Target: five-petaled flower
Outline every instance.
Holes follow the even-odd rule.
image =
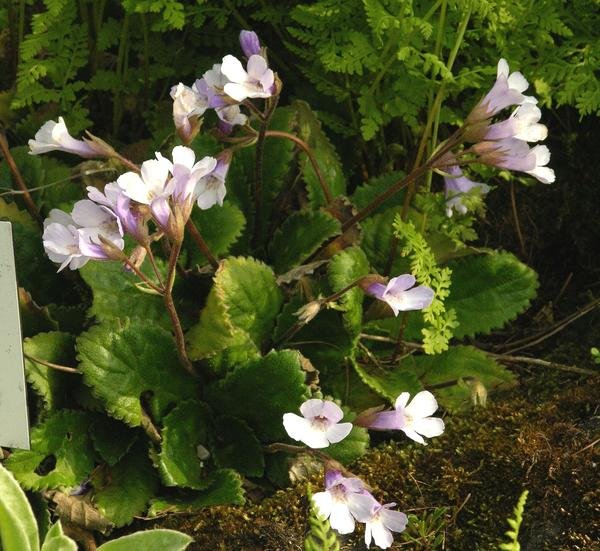
[[[302,417],[293,413],[284,413],[283,418],[283,424],[286,431],[291,438],[302,442],[311,448],[325,448],[344,439],[352,431],[352,423],[339,423],[344,415],[342,409],[332,401],[317,399],[309,399],[300,406]]]
[[[429,391],[421,391],[415,395],[410,403],[408,403],[410,396],[408,392],[400,393],[395,402],[395,410],[380,411],[370,416],[366,423],[371,430],[401,430],[411,439],[422,444],[426,444],[423,436],[430,438],[441,435],[444,431],[444,424],[443,419],[431,416],[438,408],[437,401]]]
[[[376,298],[387,303],[392,309],[396,316],[402,311],[407,311],[420,310],[428,307],[431,303],[434,297],[434,291],[430,288],[424,285],[414,286],[416,282],[415,277],[409,273],[390,279],[386,286],[378,282],[370,284],[365,291]]]
[[[446,201],[446,213],[449,218],[453,215],[453,210],[465,215],[468,209],[463,201],[464,195],[475,189],[482,194],[488,193],[490,189],[488,185],[472,181],[465,176],[459,166],[453,165],[443,168],[448,175],[444,176]]]
[[[372,517],[372,512],[377,502],[366,488],[362,480],[358,478],[346,478],[338,470],[330,470],[325,473],[325,491],[313,494],[312,499],[320,516],[329,520],[331,527],[341,534],[353,533],[355,527],[355,521],[365,522]]]

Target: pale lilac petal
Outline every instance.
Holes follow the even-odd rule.
[[[403,431],[407,437],[418,443],[425,445],[427,445],[424,439],[419,434],[412,430],[408,428],[402,428],[404,429],[400,429]]]
[[[261,77],[259,81],[265,93],[265,96],[259,96],[262,97],[268,97],[272,95],[275,81],[275,77],[274,73],[271,69],[267,69]]]
[[[247,72],[250,77],[255,80],[260,81],[264,74],[268,68],[266,60],[262,56],[258,55],[251,55],[248,61],[247,68]]]
[[[172,153],[173,164],[183,166],[189,170],[191,170],[194,165],[195,161],[195,155],[194,151],[190,148],[185,146],[177,146],[173,148]]]
[[[342,478],[342,479],[339,483],[343,485],[347,492],[357,493],[358,492],[362,492],[365,488],[363,481],[359,478],[355,477],[349,478]]]
[[[386,291],[391,292],[404,291],[414,286],[416,281],[415,277],[411,274],[405,274],[392,278],[391,278],[386,287]]]
[[[402,392],[396,399],[394,406],[397,409],[402,409],[406,407],[410,398],[410,393],[406,392]]]
[[[324,400],[318,399],[309,399],[304,402],[300,407],[300,411],[305,418],[311,418],[316,417],[323,416]]]
[[[383,300],[383,297],[386,291],[386,286],[380,283],[373,283],[368,287],[367,292],[370,295],[380,300]]]
[[[248,74],[244,69],[241,62],[235,57],[231,55],[226,55],[223,59],[221,66],[221,73],[227,77],[231,82],[236,83],[241,83],[246,81]],[[228,95],[230,95],[227,91]]]
[[[326,519],[330,516],[333,506],[333,502],[331,493],[327,491],[319,492],[312,495],[312,500],[320,516]]]
[[[518,92],[521,93],[525,91],[528,88],[529,84],[525,77],[519,72],[514,72],[508,76],[507,81],[509,88]]]
[[[44,229],[49,225],[54,223],[59,224],[63,226],[68,226],[75,225],[71,215],[59,209],[52,209],[49,214],[48,218],[45,219],[44,224]]]
[[[338,423],[343,417],[343,411],[338,405],[331,401],[325,400],[323,404],[321,416],[325,417],[333,423]]]
[[[405,408],[406,414],[414,418],[422,418],[430,416],[439,408],[436,400],[432,393],[428,391],[421,391],[415,395],[410,403]]]
[[[435,295],[434,291],[429,287],[421,285],[403,292],[403,304],[401,310],[404,311],[420,310],[429,307]]]
[[[371,532],[374,542],[378,547],[382,549],[386,549],[390,547],[393,543],[393,536],[391,531],[386,528],[381,520],[376,521],[367,523],[371,526]]]
[[[171,211],[168,200],[168,197],[162,196],[155,198],[151,203],[151,210],[154,217],[158,224],[163,228],[167,228],[170,216],[171,216]]]
[[[498,62],[497,67],[497,78],[503,77],[508,78],[510,72],[508,63],[506,59],[505,58],[501,58]]]
[[[219,195],[216,188],[210,188],[206,187],[198,192],[197,190],[197,204],[201,209],[206,210],[217,204],[222,205],[222,199],[220,199]]]
[[[341,441],[348,436],[352,429],[352,423],[339,423],[329,427],[325,433],[326,438],[331,444],[337,443]]]
[[[194,164],[191,170],[194,177],[195,178],[199,179],[207,175],[215,169],[217,165],[217,159],[213,157],[209,156],[205,156],[199,161]]]
[[[337,531],[341,534],[353,533],[355,526],[355,521],[346,503],[339,501],[334,501],[329,520],[331,528]]]
[[[240,45],[246,57],[249,58],[256,54],[260,54],[261,48],[260,42],[256,32],[245,30],[240,31],[239,39]]]
[[[444,432],[444,423],[442,419],[434,417],[428,417],[420,419],[416,419],[410,424],[410,429],[428,438],[439,436]]]
[[[325,474],[325,485],[326,489],[329,489],[335,485],[340,484],[346,480],[340,472],[336,470],[328,470]]]
[[[402,512],[388,509],[388,506],[393,506],[396,504],[387,504],[380,510],[379,514],[381,518],[383,523],[388,529],[399,533],[405,530],[408,523],[408,518],[406,514]]]
[[[355,492],[347,494],[346,498],[350,512],[358,522],[366,522],[371,518],[373,510],[378,504],[377,500],[368,492],[364,490],[364,493],[357,493]]]
[[[384,411],[377,413],[374,419],[369,425],[369,429],[378,430],[395,430],[402,429],[405,425],[405,417],[402,411],[396,410],[392,410],[390,411]]]
[[[76,224],[83,227],[91,226],[92,227],[102,226],[102,225],[115,220],[115,216],[101,206],[88,199],[84,199],[76,202],[73,208],[72,217]]]

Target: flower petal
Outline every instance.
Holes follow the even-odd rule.
[[[333,507],[332,494],[327,491],[319,492],[312,495],[312,500],[316,508],[319,515],[320,516],[326,519],[330,516]]]
[[[396,409],[405,408],[410,398],[410,393],[406,392],[402,392],[396,399],[394,406]]]
[[[231,55],[227,55],[223,58],[220,70],[222,74],[226,76],[231,82],[236,83],[242,83],[246,81],[248,77],[247,73],[244,69],[241,62],[235,57]]]
[[[411,274],[405,274],[392,278],[391,278],[386,287],[386,291],[392,292],[404,291],[414,286],[416,281],[414,276]]]
[[[185,167],[189,170],[191,170],[195,162],[195,155],[194,151],[190,148],[185,146],[177,146],[173,148],[172,153],[173,164],[177,165],[181,165]]]
[[[436,399],[430,391],[421,391],[415,395],[411,402],[405,407],[406,414],[414,418],[422,418],[430,416],[437,410],[438,406]]]
[[[331,528],[338,531],[341,534],[353,533],[355,526],[355,522],[354,518],[350,512],[348,505],[342,501],[334,501],[329,520]]]
[[[324,404],[324,400],[318,399],[309,399],[304,402],[300,407],[300,411],[305,418],[310,418],[322,416],[323,408]]]
[[[379,514],[383,523],[389,530],[396,532],[400,532],[404,531],[408,523],[408,519],[406,514],[402,512],[398,511],[391,510],[385,507],[379,512]]]
[[[441,418],[433,417],[428,417],[421,419],[417,419],[410,425],[410,429],[424,436],[429,438],[441,435],[444,431],[445,426],[443,421]]]
[[[348,436],[351,431],[353,426],[352,423],[338,423],[328,428],[325,434],[328,441],[333,444],[341,441]]]

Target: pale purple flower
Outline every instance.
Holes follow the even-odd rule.
[[[395,409],[377,412],[367,425],[370,430],[401,430],[411,439],[421,444],[426,444],[423,435],[428,438],[441,435],[444,431],[444,423],[442,419],[430,416],[439,408],[435,397],[428,391],[421,391],[415,395],[409,405],[410,394],[406,392],[400,393],[395,402]]]
[[[217,159],[213,170],[206,174],[197,181],[193,196],[200,208],[204,210],[211,208],[215,204],[222,206],[224,198],[226,194],[226,189],[225,182],[230,162],[228,156],[222,156]]]
[[[448,217],[452,216],[454,210],[462,214],[466,214],[467,208],[463,202],[464,195],[474,189],[478,189],[481,194],[485,194],[489,192],[490,188],[488,185],[472,181],[465,176],[459,166],[454,165],[443,168],[450,176],[444,176],[446,201],[446,212]]]
[[[545,140],[548,132],[546,126],[539,123],[541,116],[541,111],[534,103],[524,103],[515,109],[509,118],[503,121],[489,125],[485,130],[482,137],[483,140],[496,140],[510,138],[514,138],[529,142],[535,142]]]
[[[391,510],[391,508],[396,506],[396,502],[383,505],[376,503],[371,512],[371,517],[366,521],[365,532],[365,543],[369,549],[372,538],[375,544],[380,548],[385,549],[389,548],[393,543],[393,537],[392,532],[403,532],[408,524],[408,519],[405,513]]]
[[[72,271],[80,268],[88,262],[89,258],[80,251],[79,244],[79,236],[77,228],[69,215],[59,211],[71,221],[64,219],[60,222],[52,222],[50,217],[44,222],[43,243],[44,249],[50,260],[56,263],[60,263],[59,272],[68,266]]]
[[[124,232],[130,234],[139,240],[143,237],[142,216],[132,208],[130,197],[126,196],[117,182],[112,182],[105,185],[103,193],[94,186],[87,186],[88,198],[98,204],[107,207],[115,214],[119,221]]]
[[[273,95],[275,88],[275,79],[273,71],[268,68],[267,62],[261,55],[253,55],[249,57],[246,70],[245,71],[240,61],[232,55],[228,55],[223,58],[221,69],[222,74],[228,78],[230,82],[224,85],[224,92],[236,101],[241,102],[248,98],[267,98]]]
[[[141,204],[149,205],[156,221],[162,228],[166,228],[171,212],[168,201],[174,187],[168,181],[171,163],[158,152],[157,159],[146,160],[142,164],[140,174],[133,172],[127,172],[118,177],[117,183],[127,197]]]
[[[309,399],[300,406],[302,417],[292,413],[283,414],[283,422],[285,430],[292,439],[302,442],[312,448],[325,448],[344,439],[352,429],[352,423],[339,423],[343,417],[343,410],[332,401],[316,399]]]
[[[230,134],[236,125],[245,125],[247,121],[247,116],[241,113],[239,105],[230,105],[215,109],[217,115],[219,119],[218,126],[221,131],[225,134]]]
[[[191,148],[183,146],[175,146],[172,151],[172,162],[164,158],[159,152],[156,156],[169,167],[169,171],[173,177],[169,184],[174,202],[180,204],[184,204],[190,196],[195,196],[197,186],[199,181],[215,171],[218,163],[216,158],[207,155],[197,162],[194,151]]]
[[[540,145],[530,148],[526,142],[515,138],[508,138],[495,141],[483,141],[472,146],[472,150],[479,155],[478,160],[482,163],[501,168],[523,172],[531,175],[543,183],[551,183],[555,181],[555,175],[553,170],[546,166],[550,159],[550,152],[546,146]]]
[[[193,123],[193,119],[202,116],[206,110],[208,106],[207,98],[198,91],[195,84],[191,88],[179,82],[179,84],[171,88],[170,94],[173,100],[173,117],[174,123],[183,140],[189,141],[193,138],[197,127],[197,123]]]
[[[512,105],[520,105],[527,102],[532,103],[537,103],[537,100],[531,96],[526,96],[522,93],[528,88],[529,84],[523,75],[519,72],[510,73],[508,62],[503,58],[499,60],[497,68],[497,78],[492,88],[478,104],[467,118],[467,122],[474,123],[488,119],[495,115],[503,109]]]
[[[372,512],[377,502],[367,490],[363,482],[358,478],[346,478],[338,471],[332,470],[325,473],[325,491],[313,494],[312,499],[319,515],[329,521],[332,528],[342,534],[353,533],[355,526],[355,520],[365,522],[372,517]]]
[[[367,289],[367,293],[382,301],[386,302],[392,309],[396,316],[402,311],[422,310],[430,305],[434,297],[434,291],[429,287],[422,285],[414,287],[416,281],[414,276],[410,274],[406,274],[393,278],[385,285],[378,283],[373,283]]]
[[[30,150],[30,154],[36,155],[56,150],[75,154],[87,158],[103,156],[106,153],[102,151],[92,142],[87,140],[79,140],[74,138],[70,135],[65,123],[63,117],[59,117],[57,122],[51,120],[46,122],[38,131],[35,135],[34,139],[30,139],[28,143]]]
[[[255,32],[246,30],[242,30],[240,33],[239,38],[240,45],[246,57],[249,58],[253,55],[261,55],[261,47],[259,39]]]
[[[193,87],[203,99],[210,108],[215,108],[222,107],[228,104],[227,98],[224,94],[223,88],[229,81],[225,75],[221,72],[221,64],[214,64],[212,68],[206,71],[201,79],[197,79]]]

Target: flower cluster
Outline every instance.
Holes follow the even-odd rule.
[[[314,494],[312,498],[320,516],[328,518],[332,528],[342,534],[353,533],[357,521],[365,524],[365,543],[369,546],[372,539],[379,548],[389,548],[393,541],[392,532],[402,532],[409,521],[404,513],[392,510],[396,503],[382,504],[370,493],[362,480],[356,477],[346,478],[338,470],[328,469],[325,474],[325,491]],[[397,397],[393,411],[376,408],[367,410],[358,415],[354,424],[373,430],[401,430],[411,439],[421,444],[425,444],[423,437],[433,437],[441,435],[445,429],[443,419],[430,416],[439,408],[431,392],[423,391],[416,394],[411,402],[409,393],[404,392]],[[305,443],[309,448],[321,449],[340,442],[350,434],[353,424],[348,422],[342,423],[343,411],[338,405],[329,400],[309,399],[300,406],[302,416],[292,413],[283,414],[283,425],[290,438]]]
[[[222,204],[225,193],[225,178],[229,164],[229,155],[222,155],[219,159],[207,156],[197,162],[193,150],[184,146],[176,146],[172,152],[172,161],[156,152],[156,158],[145,161],[142,165],[139,173],[131,171],[120,175],[115,182],[107,183],[102,192],[95,187],[88,187],[88,199],[76,202],[71,214],[55,209],[50,212],[49,218],[45,221],[43,239],[45,250],[52,261],[61,263],[60,271],[68,265],[71,269],[78,269],[91,259],[107,260],[123,260],[123,236],[129,233],[140,245],[147,245],[148,231],[146,222],[152,218],[160,230],[168,234],[175,240],[181,240],[184,225],[188,218],[194,201],[202,208],[209,208],[215,204]]]
[[[173,120],[183,142],[189,144],[199,130],[201,116],[209,109],[214,109],[219,120],[218,127],[223,134],[229,134],[236,125],[246,125],[247,116],[241,112],[239,104],[250,98],[268,98],[275,94],[276,88],[275,73],[269,68],[265,53],[256,34],[251,31],[241,31],[240,36],[240,45],[247,59],[246,68],[234,55],[226,55],[219,64],[215,64],[208,70],[191,87],[180,83],[171,89],[171,96],[173,100]]]
[[[495,167],[527,173],[543,183],[552,183],[555,179],[554,171],[547,166],[550,159],[550,152],[545,145],[528,146],[528,142],[539,142],[547,137],[547,127],[540,123],[541,113],[535,97],[524,94],[530,84],[520,72],[510,73],[509,66],[505,58],[498,61],[496,81],[490,91],[484,96],[467,117],[462,130],[464,141],[474,144],[459,155],[448,153],[442,157],[438,167],[444,171],[447,215],[451,217],[454,211],[464,214],[468,211],[463,201],[465,194],[475,190],[485,195],[490,188],[484,184],[473,182],[465,176],[459,166],[464,155],[475,155],[474,160]],[[508,118],[498,121],[493,119],[508,107],[516,107]]]

